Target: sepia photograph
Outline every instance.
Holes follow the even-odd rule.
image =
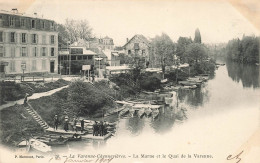
[[[260,38],[260,3],[256,0],[7,0],[0,0],[0,163],[260,163],[260,81],[259,68]]]

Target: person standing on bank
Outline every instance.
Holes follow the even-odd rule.
[[[81,133],[83,133],[84,129],[84,119],[82,119],[81,122]]]
[[[55,115],[54,120],[54,130],[57,130],[59,121],[58,122],[58,117],[59,116]]]
[[[95,120],[95,124],[93,126],[93,136],[96,136],[97,130],[97,126],[98,128],[97,123]]]
[[[30,94],[26,93],[25,96],[24,101],[24,105],[26,105],[28,100],[28,95]]]
[[[69,122],[68,116],[65,116],[64,125],[64,129],[67,133],[68,130],[68,126]]]

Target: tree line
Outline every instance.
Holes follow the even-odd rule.
[[[226,55],[227,59],[242,63],[258,63],[259,61],[259,43],[260,37],[252,36],[242,36],[244,37],[240,40],[239,38],[235,39],[229,41],[226,47],[223,52]]]

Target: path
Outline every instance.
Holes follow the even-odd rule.
[[[28,97],[28,100],[35,99],[37,99],[41,97],[48,96],[49,96],[63,89],[69,87],[67,86],[69,85],[58,88],[45,92],[38,93],[34,93],[33,95]],[[23,104],[24,100],[25,99],[19,99],[21,100],[6,102],[8,103],[0,106],[0,110],[1,110],[8,107],[13,106],[17,104],[21,104],[19,105]]]

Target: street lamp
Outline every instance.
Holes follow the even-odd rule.
[[[99,61],[99,74],[98,72],[99,75],[99,79],[100,77],[100,73],[101,75],[100,70],[100,63],[103,58],[99,57],[100,58],[95,58],[95,60]]]

